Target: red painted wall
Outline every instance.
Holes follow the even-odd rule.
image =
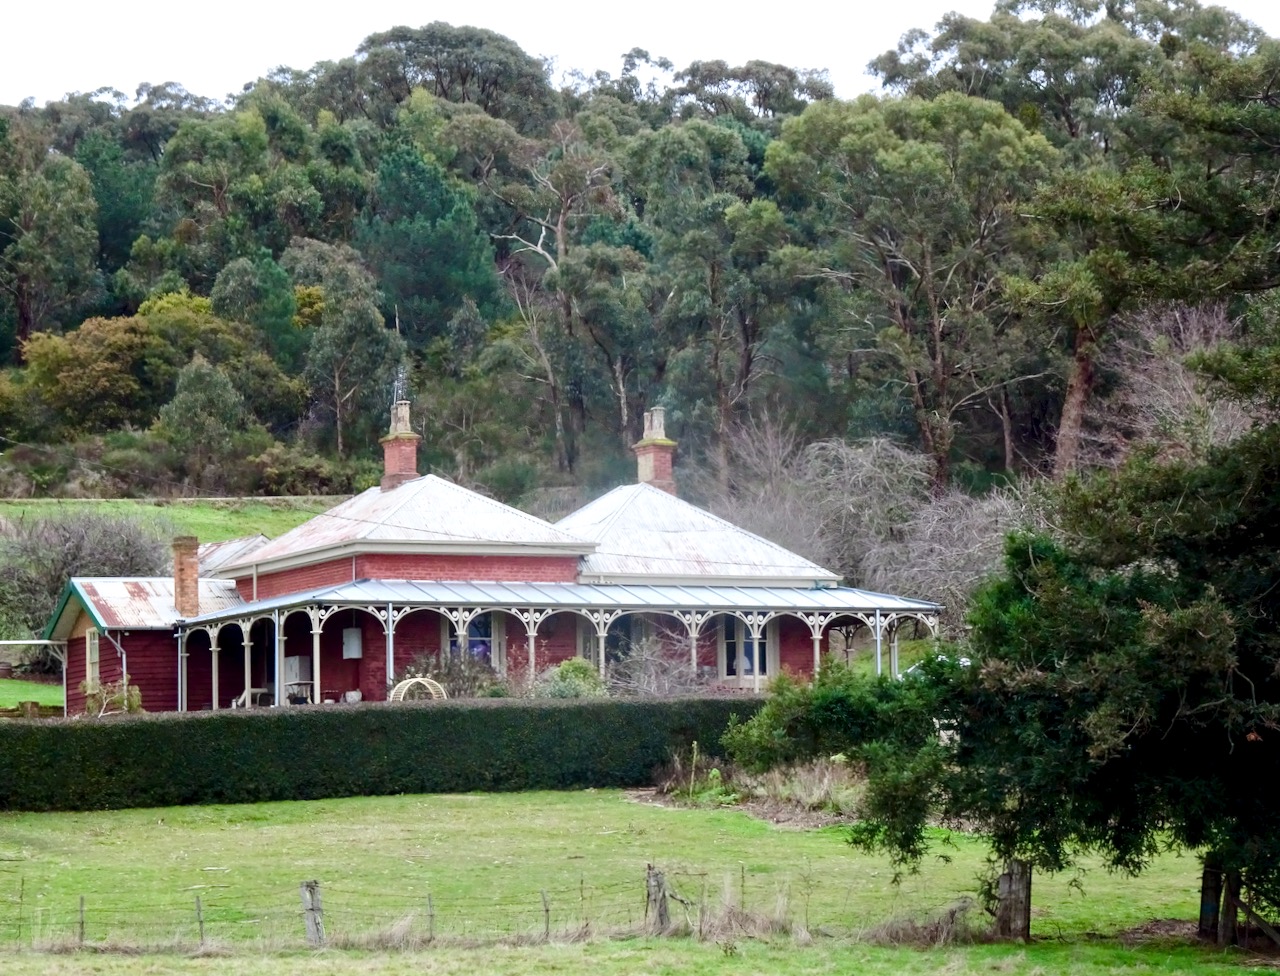
[[[202,633],[192,633],[187,640],[187,696],[188,710],[195,711],[212,708],[212,690],[211,686],[212,668],[212,657],[207,636]]]
[[[85,680],[86,670],[85,641],[84,636],[68,639],[67,648],[66,685],[66,712],[68,716],[80,714],[84,711],[85,696],[79,689],[80,684]]]
[[[129,680],[141,690],[142,706],[147,712],[174,711],[178,706],[177,688],[178,674],[177,641],[171,631],[141,631],[123,635],[114,634],[126,650]],[[113,660],[112,665],[118,672],[119,661],[116,657],[116,648],[104,637],[100,644],[100,658],[105,672],[106,652],[109,648]]]

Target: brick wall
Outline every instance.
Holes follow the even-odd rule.
[[[257,595],[260,599],[361,579],[475,580],[514,582],[573,582],[577,581],[578,561],[577,556],[489,556],[406,554],[366,554],[354,558],[348,557],[263,575],[258,578]],[[236,587],[242,598],[253,600],[253,577],[236,579]]]
[[[573,582],[577,581],[578,561],[576,556],[445,555],[403,554],[369,554],[356,557],[356,578],[383,579],[471,580],[517,582]]]
[[[284,594],[309,590],[314,588],[352,581],[353,577],[353,560],[350,557],[258,576],[257,599],[265,599]],[[236,579],[236,586],[241,598],[252,601],[254,590],[252,576]]]
[[[785,616],[778,619],[779,644],[779,670],[801,675],[813,675],[813,649],[812,634],[807,624],[797,618]],[[825,636],[822,652],[825,653]]]

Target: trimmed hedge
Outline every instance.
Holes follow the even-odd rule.
[[[697,698],[640,700],[487,700],[240,710],[116,718],[104,721],[16,722],[0,724],[0,810],[76,810],[324,798],[354,795],[639,786],[651,782],[654,770],[696,739],[701,749],[715,755],[732,715],[747,719],[761,704],[752,698]]]

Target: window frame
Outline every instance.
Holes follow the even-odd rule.
[[[500,611],[485,611],[475,615],[468,623],[468,651],[472,641],[483,639],[470,637],[472,625],[482,617],[487,617],[490,623],[489,650],[489,663],[499,675],[505,675],[507,667],[506,615]],[[440,618],[441,634],[440,653],[442,658],[459,649],[453,624],[443,613]]]
[[[88,690],[93,691],[99,687],[101,679],[100,634],[97,628],[91,627],[85,631],[85,680]]]
[[[729,625],[733,626],[735,644],[750,638],[750,630],[744,621],[732,614],[722,614],[717,617],[717,665],[719,680],[726,684],[734,684],[740,687],[754,687],[756,674],[729,674],[727,650],[728,643],[726,630]],[[779,619],[775,618],[766,623],[763,634],[764,646],[764,668],[759,675],[762,684],[772,680],[780,671],[780,651],[779,642],[780,634]]]

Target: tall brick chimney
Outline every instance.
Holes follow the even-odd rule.
[[[420,476],[417,470],[417,447],[422,438],[412,431],[410,421],[410,405],[408,401],[402,400],[393,403],[390,432],[380,440],[384,449],[384,474],[381,480],[381,490],[388,491]]]
[[[656,407],[644,413],[644,429],[642,439],[632,446],[637,458],[638,480],[675,495],[676,488],[673,476],[673,461],[676,442],[665,437],[664,408]]]
[[[174,601],[179,617],[189,619],[199,615],[199,587],[198,540],[195,536],[177,536],[172,541],[174,580]]]

